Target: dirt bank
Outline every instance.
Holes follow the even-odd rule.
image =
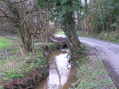
[[[23,78],[12,79],[12,80],[7,83],[4,84],[4,89],[35,89],[35,88],[39,83],[40,81],[45,79],[48,75],[48,65],[44,65],[44,66],[34,69],[31,73],[27,73],[25,77]]]

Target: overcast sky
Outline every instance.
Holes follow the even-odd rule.
[[[81,0],[82,4],[85,5],[85,0]],[[91,0],[87,0],[88,4],[90,1]]]

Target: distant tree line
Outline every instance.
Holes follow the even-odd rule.
[[[92,32],[99,33],[103,31],[107,32],[118,31],[119,27],[119,1],[117,0],[90,0],[90,4],[89,2],[88,7],[86,5],[86,10],[85,10],[87,14],[85,18],[85,15],[81,21],[83,24],[82,28],[81,29],[88,32]]]

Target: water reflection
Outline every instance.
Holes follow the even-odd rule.
[[[68,82],[72,82],[69,80],[73,80],[71,78],[75,75],[71,73],[72,71],[72,67],[70,63],[69,62],[70,57],[69,55],[69,51],[67,50],[61,50],[63,51],[59,51],[53,52],[53,56],[52,54],[51,57],[49,59],[49,65],[50,63],[49,68],[49,75],[47,79],[44,84],[45,85],[40,85],[44,87],[41,88],[41,87],[37,89],[66,89],[68,88],[70,83]]]
[[[69,62],[70,55],[69,57],[68,52],[66,49],[64,53],[64,49],[62,52],[54,57],[55,60],[53,62],[50,66],[50,68],[48,80],[47,83],[48,81],[47,85],[48,83],[48,89],[60,89],[64,86],[68,79],[69,73],[71,69],[71,64]]]

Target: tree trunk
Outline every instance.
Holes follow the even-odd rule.
[[[22,49],[22,54],[24,54],[24,55],[28,53],[28,52],[32,52],[33,51],[32,46],[32,40],[31,36],[30,29],[29,29],[25,27],[23,26],[25,25],[21,25],[19,22],[18,31],[17,32],[20,38],[21,42],[20,41],[21,45],[20,45]]]
[[[73,12],[68,12],[70,13],[66,13],[64,16],[63,26],[63,30],[68,38],[67,44],[70,49],[71,53],[72,60],[73,59],[78,57],[78,52],[80,49],[80,42],[76,33],[75,24],[73,17]]]
[[[85,0],[85,12],[87,16],[88,8],[88,2],[89,1]]]
[[[28,23],[26,20],[24,24],[20,24],[25,20],[25,15],[27,14],[25,14],[27,9],[30,9],[28,8],[23,8],[21,7],[25,6],[26,3],[20,2],[16,4],[13,2],[11,1],[13,0],[4,0],[4,1],[8,7],[9,9],[8,13],[9,12],[12,13],[13,17],[12,15],[12,20],[11,18],[9,19],[9,14],[7,18],[6,16],[6,18],[12,22],[13,24],[14,22],[14,24],[17,29],[18,34],[21,40],[22,46],[21,44],[22,48],[21,46],[22,50],[23,53],[21,54],[25,54],[24,55],[28,53],[28,52],[32,52],[32,42],[30,30],[29,28],[31,27],[26,26]]]

